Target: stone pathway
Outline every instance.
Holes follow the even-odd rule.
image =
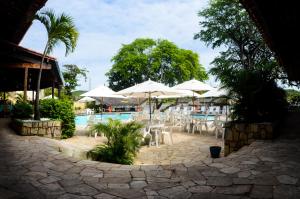
[[[221,158],[213,160],[209,158],[201,161],[167,165],[135,165],[131,166],[103,163],[85,160],[80,160],[67,157],[57,151],[58,147],[48,139],[40,137],[23,137],[15,135],[7,126],[8,120],[0,119],[0,198],[31,198],[88,199],[93,198],[97,199],[104,198],[210,198],[276,198],[300,198],[299,180],[300,176],[300,139],[286,140],[282,139],[271,142],[258,141],[225,158]]]

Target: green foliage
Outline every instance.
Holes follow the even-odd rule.
[[[28,103],[23,101],[23,98],[22,101],[18,101],[14,106],[12,112],[13,118],[23,119],[27,119],[31,118],[32,114],[33,114],[33,110],[32,105]]]
[[[41,113],[42,117],[57,119],[62,121],[62,138],[68,138],[73,136],[75,129],[75,116],[73,108],[73,104],[71,100],[65,99],[60,100],[56,99],[43,99],[45,100],[41,100]]]
[[[236,75],[235,79],[225,85],[229,91],[229,95],[234,102],[233,109],[232,118],[235,120],[245,122],[269,122],[276,121],[281,119],[285,116],[287,109],[287,104],[285,92],[284,90],[278,87],[274,80],[267,80],[261,73],[253,71],[241,70]]]
[[[220,47],[225,50],[221,52],[219,56],[214,59],[212,63],[214,67],[209,72],[214,75],[221,81],[222,85],[230,91],[230,96],[234,102],[233,113],[232,115],[233,119],[245,122],[255,122],[272,121],[280,119],[284,114],[286,110],[286,101],[285,92],[276,85],[277,80],[287,81],[287,77],[282,69],[277,63],[273,53],[267,46],[255,25],[251,20],[248,14],[238,0],[211,0],[209,6],[197,14],[204,20],[200,21],[201,31],[195,35],[194,39],[199,39],[203,41],[214,48]]]
[[[78,78],[81,76],[85,78],[85,81],[87,77],[86,74],[88,72],[86,69],[82,69],[80,68],[76,65],[64,65],[64,68],[63,75],[65,83],[64,90],[66,95],[70,97],[72,97],[72,92],[78,85],[79,87]]]
[[[289,90],[286,90],[287,96],[287,100],[289,104],[295,106],[299,106],[300,104],[300,91],[295,90],[291,89],[287,89]]]
[[[199,23],[202,27],[200,32],[196,34],[194,38],[204,41],[207,45],[211,45],[214,48],[221,47],[226,49],[225,51],[221,52],[219,56],[214,59],[212,63],[214,66],[210,72],[223,82],[222,83],[232,79],[241,69],[254,70],[260,71],[266,74],[268,79],[279,79],[285,81],[287,80],[287,76],[279,66],[276,61],[274,55],[267,46],[255,25],[250,18],[247,12],[239,2],[239,0],[214,0],[210,2],[209,7],[199,12],[198,16],[204,19]]]
[[[109,119],[108,123],[99,123],[94,126],[94,130],[100,133],[102,133],[107,137],[108,141],[106,145],[101,145],[88,152],[87,156],[93,159],[93,160],[109,162],[113,163],[126,164],[133,164],[134,158],[136,154],[140,147],[141,139],[142,141],[142,136],[140,132],[142,125],[136,122],[122,123],[122,121]]]
[[[199,59],[198,54],[191,51],[179,48],[173,43],[167,40],[157,40],[140,38],[133,41],[132,43],[122,46],[117,55],[112,58],[113,65],[111,69],[107,74],[110,88],[114,90],[120,90],[134,85],[150,79],[172,86],[174,85],[193,78],[200,80],[204,80],[208,78],[204,68],[199,63]]]
[[[64,55],[68,55],[69,53],[74,51],[76,46],[79,34],[77,29],[72,18],[64,13],[60,15],[56,16],[53,10],[45,10],[40,12],[35,15],[35,19],[39,21],[43,24],[46,29],[47,33],[47,42],[44,50],[43,55],[41,62],[41,66],[42,66],[44,62],[45,56],[51,53],[56,45],[60,42],[64,44],[66,50]],[[38,120],[40,119],[40,112],[39,99],[40,85],[42,73],[42,68],[40,66],[37,82],[36,94],[35,107],[34,112],[35,110],[34,118]]]

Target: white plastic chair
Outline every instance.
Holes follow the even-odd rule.
[[[167,136],[170,144],[171,145],[173,144],[173,140],[172,136],[173,128],[172,126],[164,126],[162,129],[161,134],[163,137],[164,140],[164,136]]]
[[[220,132],[222,135],[222,139],[224,140],[225,129],[223,127],[223,123],[220,119],[220,115],[218,114],[216,114],[214,120],[212,124],[212,127],[216,127],[214,128],[214,132],[217,139],[219,135]]]
[[[151,132],[150,134],[151,130],[148,126],[148,128],[144,128],[143,131],[143,138],[147,137],[145,136],[150,136],[150,138],[149,147],[151,145],[152,137]]]
[[[207,122],[208,114],[206,114],[203,120],[197,120],[194,124],[192,130],[193,135],[195,131],[195,128],[200,131],[200,134],[202,134],[202,126],[204,125],[206,129],[206,131],[208,131],[208,127]]]

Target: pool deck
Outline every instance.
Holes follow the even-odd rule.
[[[201,198],[239,199],[254,198],[300,198],[300,139],[279,139],[272,141],[257,141],[252,144],[225,158],[214,159],[206,158],[198,162],[175,163],[168,165],[121,165],[90,161],[67,157],[58,151],[57,144],[48,138],[29,136],[25,137],[19,136],[9,129],[7,119],[0,119],[0,198],[49,198],[68,199],[132,198]]]

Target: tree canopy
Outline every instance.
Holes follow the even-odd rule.
[[[222,47],[227,50],[220,52],[220,55],[214,59],[212,63],[215,66],[209,71],[224,83],[231,81],[236,72],[240,71],[242,69],[258,71],[265,74],[265,78],[277,80],[279,79],[283,80],[287,80],[287,76],[279,66],[276,61],[273,52],[268,48],[254,23],[253,23],[248,14],[238,0],[211,0],[208,7],[197,14],[204,19],[200,21],[201,31],[194,35],[194,39],[200,39],[213,48]]]
[[[85,78],[86,81],[87,75],[86,77],[87,70],[84,68],[80,68],[76,65],[70,64],[72,65],[64,65],[63,77],[65,82],[64,90],[66,95],[70,96],[71,98],[72,94],[72,92],[78,85],[79,87],[78,78],[81,76]]]
[[[187,80],[194,78],[200,80],[206,80],[208,77],[203,66],[199,62],[198,54],[190,50],[182,49],[178,47],[173,43],[167,40],[155,40],[147,38],[139,38],[128,44],[124,44],[116,55],[112,59],[113,64],[107,75],[109,83],[109,87],[117,91],[134,85],[150,79],[172,86]]]
[[[232,118],[236,120],[248,122],[253,122],[272,121],[280,119],[285,114],[287,105],[284,90],[279,88],[276,83],[277,80],[287,81],[286,73],[282,69],[276,62],[273,52],[268,48],[254,23],[251,20],[248,14],[238,0],[211,0],[208,7],[197,14],[202,18],[200,22],[201,28],[200,32],[194,35],[194,39],[200,39],[213,48],[221,47],[224,50],[212,61],[213,67],[209,72],[216,76],[227,89],[232,100],[234,100]]]

